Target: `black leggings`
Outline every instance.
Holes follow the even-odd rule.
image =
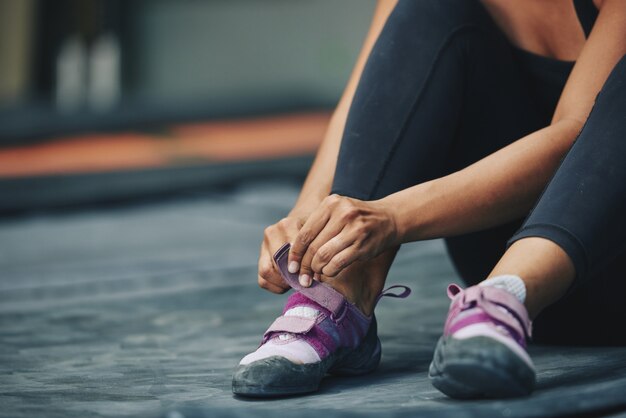
[[[387,21],[367,61],[349,112],[340,150],[332,192],[364,200],[372,200],[461,169],[526,135],[548,125],[573,64],[535,55],[515,48],[507,40],[478,0],[401,0]],[[616,66],[599,95],[587,123],[528,218],[490,229],[446,239],[448,251],[461,277],[470,285],[483,280],[504,252],[508,243],[524,237],[535,236],[547,238],[561,246],[573,260],[577,274],[575,284],[566,297],[543,312],[535,321],[535,340],[548,342],[600,344],[626,342],[623,322],[626,317],[626,274],[623,270],[626,246],[626,56]]]

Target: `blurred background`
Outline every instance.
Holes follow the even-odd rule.
[[[0,0],[0,417],[161,417],[204,416],[202,412],[169,415],[167,411],[200,406],[211,416],[256,415],[241,412],[250,406],[234,399],[230,387],[232,369],[246,352],[258,344],[259,333],[272,321],[284,300],[257,287],[258,257],[264,229],[286,215],[291,207],[355,60],[373,12],[375,0]]]
[[[303,176],[326,127],[331,112],[343,89],[372,15],[375,0],[311,1],[275,0],[55,0],[0,0],[0,212],[5,213],[159,196],[197,188],[213,187],[261,176]]]
[[[257,287],[258,259],[264,229],[289,213],[351,70],[373,13],[376,0],[0,0],[0,418],[53,417],[239,417],[312,416],[416,416],[594,416],[624,408],[626,388],[624,348],[533,347],[532,355],[540,371],[537,394],[531,399],[463,404],[452,403],[430,385],[426,372],[447,311],[446,284],[459,280],[440,239],[403,245],[389,274],[388,283],[410,284],[414,292],[411,300],[382,304],[376,313],[384,349],[380,371],[360,379],[330,378],[317,396],[266,402],[243,402],[231,395],[232,370],[243,356],[258,346],[263,331],[275,318],[288,295],[276,296]]]

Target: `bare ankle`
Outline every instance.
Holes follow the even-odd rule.
[[[489,277],[505,274],[513,274],[522,278],[526,287],[526,294],[525,305],[531,318],[536,317],[542,310],[562,297],[573,281],[575,274],[574,266],[569,257],[558,245],[549,240],[537,237],[528,237],[515,242],[507,251],[494,268]]]
[[[392,249],[367,262],[358,262],[351,265],[334,278],[330,278],[322,277],[322,281],[328,284],[344,296],[348,301],[356,306],[360,311],[369,316],[373,313],[378,297],[382,290],[385,282],[388,271],[398,249]]]
[[[347,271],[334,278],[322,277],[321,281],[329,285],[343,295],[349,302],[353,304],[362,312],[368,316],[372,314],[375,306],[377,294],[381,291],[377,289],[372,289],[370,283],[377,280],[369,280],[369,278],[355,272],[349,272]]]

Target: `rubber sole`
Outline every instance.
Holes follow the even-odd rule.
[[[433,385],[439,390],[451,398],[463,399],[482,398],[505,398],[525,396],[530,394],[535,387],[535,370],[504,344],[487,337],[476,337],[462,340],[449,337],[440,337],[429,370],[429,377]]]
[[[233,376],[232,388],[233,394],[252,397],[271,397],[292,395],[312,392],[317,390],[322,378],[326,374],[324,362],[302,365],[295,364],[283,357],[276,356],[260,360],[244,366],[238,366]]]
[[[233,375],[232,390],[235,395],[260,398],[286,396],[310,393],[318,390],[322,379],[328,374],[347,376],[354,376],[366,374],[375,370],[380,362],[381,354],[381,346],[377,334],[377,326],[374,318],[371,324],[368,333],[360,345],[355,349],[339,349],[320,362],[309,364],[296,364],[281,356],[274,356],[245,365],[239,365]]]

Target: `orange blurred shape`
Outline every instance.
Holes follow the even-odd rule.
[[[0,178],[79,173],[108,172],[112,171],[156,168],[194,164],[276,158],[309,154],[314,152],[322,139],[330,117],[328,112],[317,112],[241,120],[204,122],[171,127],[163,136],[129,132],[110,134],[90,134],[56,139],[39,144],[0,149]]]
[[[315,151],[322,139],[331,115],[325,112],[237,121],[226,121],[209,123],[189,124],[174,127],[172,131],[180,144],[181,155],[198,156],[203,156],[215,161],[225,161],[257,159],[309,154]]]

